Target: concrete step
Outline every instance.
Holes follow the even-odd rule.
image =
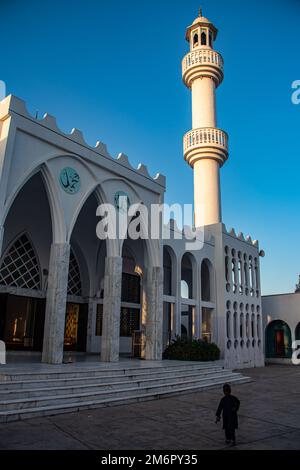
[[[0,384],[3,382],[13,381],[40,380],[67,378],[79,378],[95,376],[103,376],[124,375],[141,374],[160,371],[170,371],[184,368],[187,370],[197,369],[195,370],[204,370],[214,368],[221,368],[223,367],[213,362],[198,363],[198,362],[179,365],[177,363],[171,365],[169,360],[167,365],[158,365],[138,367],[123,367],[120,365],[113,367],[98,366],[90,367],[84,367],[73,364],[68,364],[60,366],[49,366],[49,370],[43,372],[38,366],[35,371],[33,368],[25,372],[20,372],[20,370],[13,367],[4,366],[6,370],[0,371]]]
[[[131,394],[138,395],[152,393],[155,395],[169,390],[169,392],[190,386],[200,386],[210,385],[222,381],[230,382],[244,377],[239,374],[229,371],[212,377],[194,378],[182,378],[178,380],[171,380],[161,383],[155,380],[155,383],[147,384],[140,383],[126,384],[126,386],[122,383],[115,387],[109,386],[104,389],[100,388],[87,392],[81,392],[62,394],[49,395],[45,390],[45,394],[37,397],[32,396],[28,398],[24,398],[4,400],[0,400],[0,411],[19,410],[29,408],[53,406],[59,406],[61,405],[88,401],[107,400],[111,398],[122,398]]]
[[[77,401],[69,403],[47,405],[22,409],[15,409],[0,411],[0,422],[7,422],[43,416],[56,415],[56,414],[76,412],[80,410],[99,408],[109,406],[113,406],[163,398],[205,390],[218,386],[224,383],[223,377],[219,378],[215,377],[215,379],[201,384],[197,383],[187,385],[183,384],[171,390],[164,388],[161,390],[142,391],[142,393],[134,392],[128,393],[122,396],[112,396],[108,398],[100,397],[95,400]],[[245,377],[240,374],[233,374],[232,379],[228,382],[239,384],[250,382],[252,379]]]
[[[209,368],[183,368],[169,369],[161,371],[159,368],[148,372],[138,373],[134,372],[130,373],[116,375],[100,374],[83,377],[68,377],[44,379],[22,380],[8,380],[0,381],[0,398],[8,392],[19,392],[26,393],[30,390],[35,389],[45,389],[49,390],[53,388],[68,387],[76,387],[83,384],[88,386],[89,385],[111,383],[117,382],[116,383],[129,381],[134,382],[134,381],[155,378],[153,379],[166,378],[175,376],[179,377],[182,376],[184,377],[188,375],[203,376],[222,373],[225,370],[221,367],[213,367]]]
[[[183,370],[175,373],[157,373],[129,376],[131,375],[121,376],[119,381],[113,376],[109,381],[109,377],[101,378],[93,378],[78,380],[80,379],[69,379],[67,383],[62,384],[56,380],[53,382],[48,381],[48,387],[44,386],[40,387],[40,382],[28,382],[28,388],[13,388],[6,384],[4,389],[0,385],[0,403],[4,400],[22,399],[45,396],[68,394],[83,393],[95,390],[112,390],[128,388],[132,387],[133,385],[144,386],[155,384],[166,384],[170,382],[177,383],[185,382],[190,379],[203,380],[213,377],[219,377],[228,375],[228,371],[221,369],[216,372],[216,370],[198,371],[187,372]],[[13,387],[16,383],[10,382]]]

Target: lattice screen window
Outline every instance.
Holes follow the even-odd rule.
[[[80,296],[82,295],[81,278],[80,274],[79,265],[72,250],[71,249],[69,267],[68,288],[68,294],[71,295]]]
[[[10,248],[4,258],[0,270],[0,284],[4,285],[38,290],[41,288],[39,264],[35,253],[33,247],[26,234],[23,234]]]

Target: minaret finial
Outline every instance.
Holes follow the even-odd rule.
[[[199,11],[199,17],[202,17],[202,9],[200,6]]]

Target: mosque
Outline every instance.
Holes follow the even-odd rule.
[[[182,62],[182,77],[192,96],[192,128],[183,138],[184,159],[194,170],[194,220],[196,240],[201,239],[201,249],[191,249],[186,234],[171,221],[168,228],[171,235],[168,240],[164,235],[166,227],[161,226],[157,237],[124,238],[120,237],[101,239],[96,234],[100,205],[109,204],[121,212],[121,196],[133,205],[146,207],[150,215],[152,205],[163,205],[167,181],[161,174],[151,177],[143,163],[133,169],[126,155],[121,154],[115,159],[109,153],[104,143],[98,141],[95,147],[89,147],[80,131],[74,128],[70,134],[63,133],[57,126],[55,118],[48,114],[39,119],[29,114],[23,101],[11,95],[0,102],[0,205],[0,339],[5,342],[7,350],[40,354],[42,363],[62,364],[65,352],[97,354],[102,362],[117,362],[122,355],[131,356],[134,338],[140,338],[139,357],[147,361],[159,361],[166,346],[178,335],[205,339],[218,345],[225,365],[231,368],[259,367],[264,365],[264,342],[260,277],[260,258],[263,254],[257,242],[232,229],[227,230],[221,218],[220,172],[228,157],[228,134],[217,127],[216,92],[224,77],[223,58],[214,48],[218,30],[201,12],[185,32],[189,50]],[[151,220],[143,220],[151,227]]]

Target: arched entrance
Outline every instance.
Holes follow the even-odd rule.
[[[43,344],[43,335],[45,316],[45,301],[50,247],[52,239],[52,227],[51,214],[44,182],[40,172],[31,177],[19,191],[8,211],[4,224],[4,234],[2,254],[0,264],[0,338],[6,342],[7,349],[18,350],[41,351]]]
[[[286,322],[279,320],[274,320],[267,325],[266,332],[266,358],[291,358],[292,351],[291,346],[291,332],[290,328]]]

